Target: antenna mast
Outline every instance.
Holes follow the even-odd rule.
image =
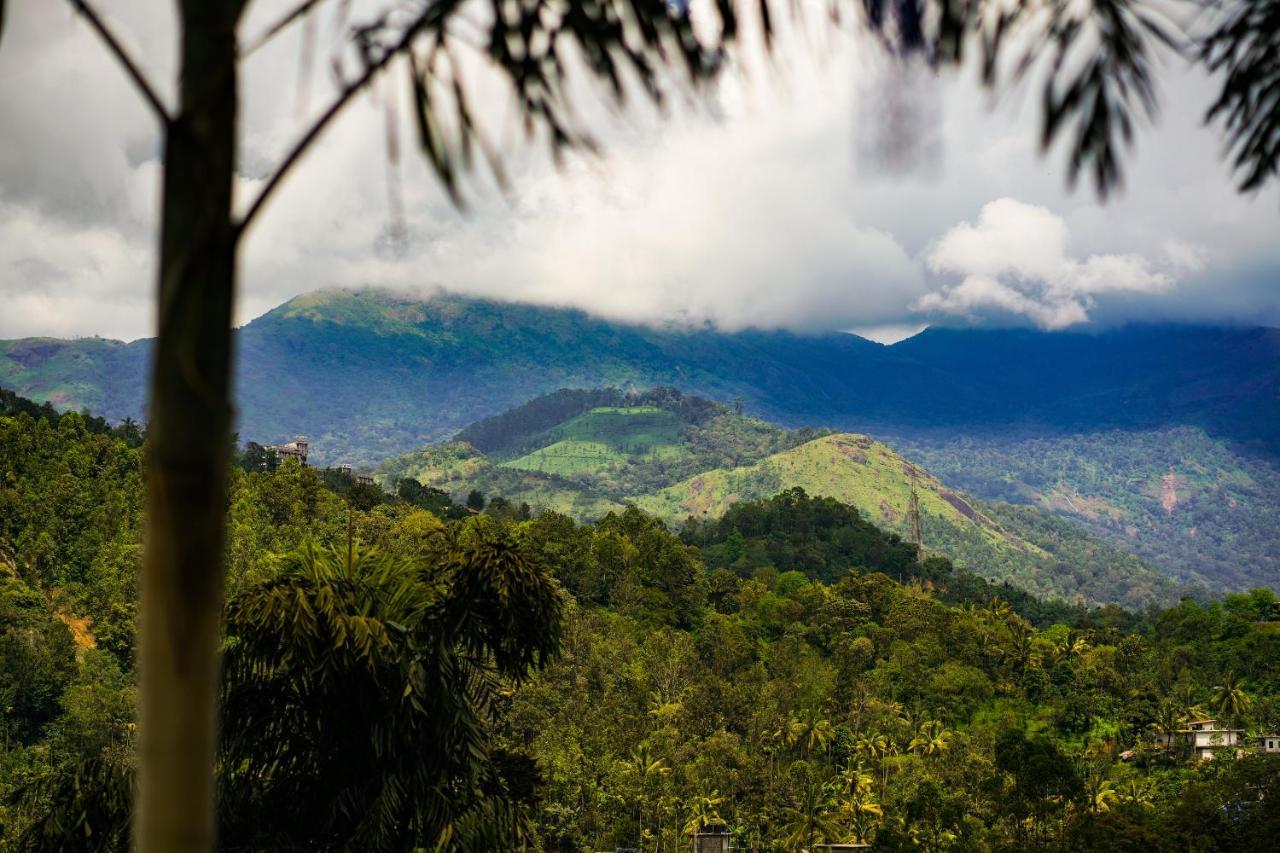
[[[925,555],[922,533],[919,497],[917,489],[917,470],[914,464],[910,464],[910,474],[911,478],[908,510],[907,514],[908,526],[908,541],[915,546],[918,561],[923,562]]]

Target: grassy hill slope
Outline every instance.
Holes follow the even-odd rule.
[[[788,486],[799,485],[809,493],[832,497],[859,508],[866,516],[895,524],[901,522],[907,506],[913,465],[890,448],[865,435],[843,433],[826,436],[771,456],[754,465],[702,473],[650,495],[636,498],[636,503],[644,509],[667,517],[708,514],[719,517],[733,502],[765,498]],[[933,515],[956,524],[970,524],[996,538],[996,525],[963,499],[928,474],[920,472],[917,483],[922,513]]]
[[[1013,508],[976,501],[922,471],[916,478],[926,548],[992,580],[1009,581],[1035,594],[1135,604],[1154,599],[1168,600],[1174,592],[1170,580],[1132,555],[1094,539],[1079,528],[1035,508]],[[875,524],[905,535],[912,464],[887,446],[862,435],[838,434],[822,437],[749,466],[704,472],[652,494],[632,497],[639,507],[669,519],[696,516],[718,517],[736,502],[761,500],[796,485],[814,496],[831,497],[856,507]]]

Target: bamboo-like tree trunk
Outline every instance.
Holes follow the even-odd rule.
[[[243,0],[181,0],[181,87],[179,112],[166,131],[159,277],[159,323],[152,375],[147,475],[147,522],[142,589],[140,668],[140,764],[133,844],[139,853],[173,853],[213,850],[215,822],[213,767],[215,754],[225,528],[226,476],[230,438],[231,327],[235,281],[236,232],[231,215],[237,120],[236,26]]]

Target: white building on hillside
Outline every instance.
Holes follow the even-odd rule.
[[[1184,737],[1192,757],[1197,760],[1212,760],[1219,750],[1232,749],[1239,751],[1242,745],[1241,740],[1242,729],[1219,728],[1217,719],[1205,719],[1188,722],[1186,728],[1179,731]]]
[[[309,445],[307,437],[298,435],[292,442],[280,445],[269,446],[265,449],[274,450],[281,462],[285,457],[296,458],[302,467],[306,467]]]

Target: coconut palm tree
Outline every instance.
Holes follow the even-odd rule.
[[[1015,674],[1020,675],[1030,668],[1039,665],[1040,661],[1034,641],[1035,637],[1034,630],[1023,620],[1015,616],[1006,623],[1007,644],[1005,648],[1005,662]]]
[[[793,850],[808,849],[821,840],[842,837],[843,833],[837,817],[836,789],[832,786],[824,785],[810,773],[805,773],[798,802],[787,809],[788,819],[782,829],[783,834],[782,843],[784,849]]]
[[[921,723],[915,735],[909,743],[908,750],[927,756],[938,756],[949,748],[953,734],[940,720],[928,720]]]
[[[1223,677],[1221,683],[1213,688],[1211,699],[1212,705],[1221,718],[1228,720],[1234,720],[1247,710],[1253,702],[1244,690],[1242,680],[1232,671],[1228,671]]]
[[[791,746],[790,733],[790,726],[787,721],[779,725],[767,724],[759,733],[757,737],[761,749],[769,758],[770,779],[773,778],[778,766],[778,754],[784,752]]]
[[[724,822],[717,809],[725,800],[717,791],[713,790],[709,792],[703,791],[686,801],[689,816],[684,827],[684,833],[691,836],[700,831],[706,825]]]
[[[1006,600],[992,597],[989,601],[987,606],[983,612],[985,617],[989,624],[995,625],[1004,623],[1012,618],[1016,618],[1016,614]]]
[[[1090,642],[1082,635],[1072,631],[1061,641],[1055,644],[1054,657],[1060,661],[1078,657],[1082,655],[1092,648]]]
[[[623,759],[619,762],[623,771],[637,781],[637,820],[643,834],[648,828],[645,822],[645,804],[649,797],[649,789],[658,781],[670,774],[671,769],[662,758],[654,757],[648,743],[640,743],[628,758]]]
[[[1121,789],[1119,793],[1119,799],[1125,805],[1143,809],[1154,809],[1154,804],[1150,783],[1141,783],[1136,779],[1130,779]]]
[[[882,776],[882,784],[887,785],[888,768],[886,758],[895,751],[895,744],[889,736],[883,733],[865,734],[858,739],[855,747],[860,754],[864,755],[871,761],[879,764]]]
[[[844,769],[840,775],[842,790],[842,797],[838,817],[847,825],[851,836],[848,840],[854,843],[867,843],[884,814],[882,807],[873,797],[874,778],[859,767]]]
[[[1163,743],[1163,748],[1166,754],[1172,754],[1175,749],[1177,734],[1182,727],[1186,718],[1179,702],[1169,699],[1161,702],[1156,712],[1156,718],[1149,726],[1154,735]]]
[[[789,726],[789,740],[791,744],[800,746],[803,750],[806,758],[811,756],[815,750],[822,750],[835,737],[835,729],[829,720],[822,717],[820,711],[814,708],[809,708],[802,717],[792,719]]]
[[[1188,681],[1182,681],[1174,688],[1173,697],[1179,705],[1182,721],[1201,719],[1209,713],[1201,701],[1201,695],[1199,689]]]

